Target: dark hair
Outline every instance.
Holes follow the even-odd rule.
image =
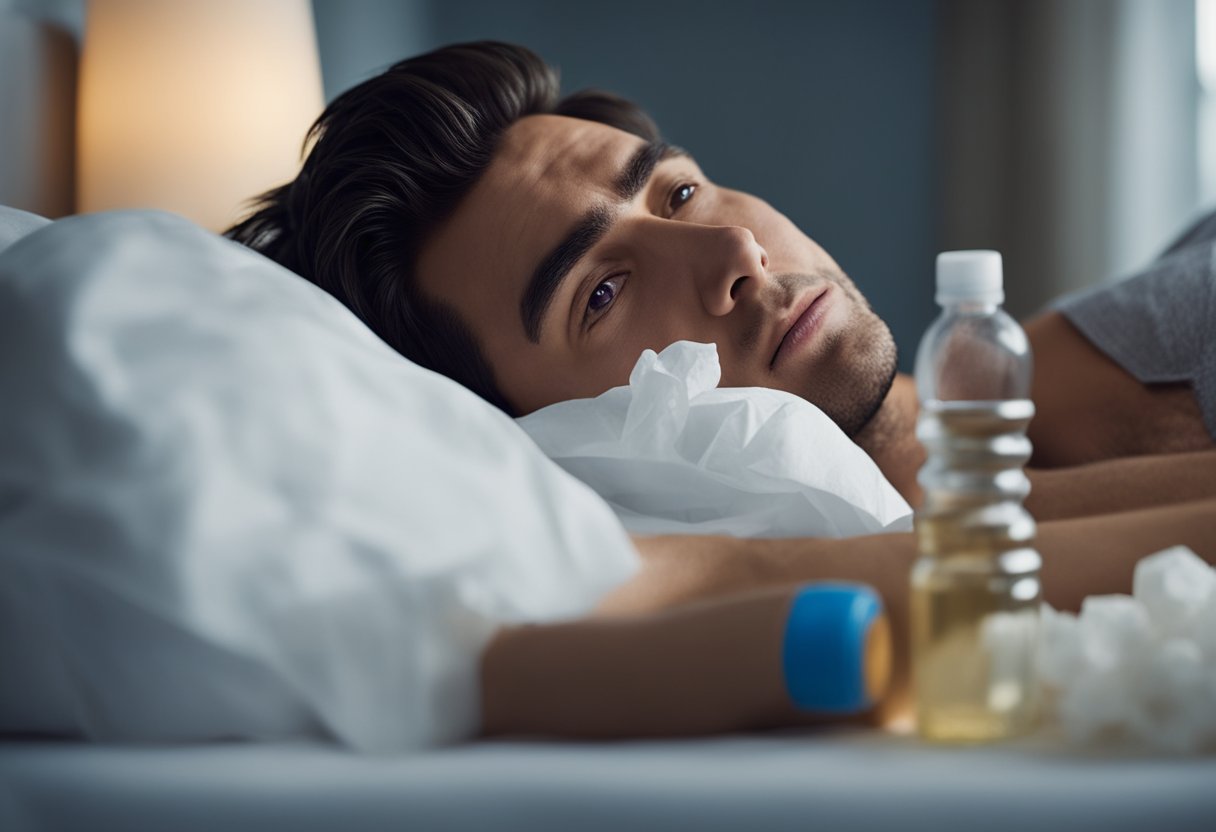
[[[446,219],[488,166],[505,129],[525,115],[551,113],[604,123],[650,140],[659,139],[656,125],[637,105],[609,93],[587,89],[559,101],[557,72],[524,47],[494,42],[452,45],[399,63],[337,97],[311,127],[305,140],[306,157],[297,179],[255,198],[253,214],[227,231],[226,236],[250,246],[333,294],[393,348],[418,364],[452,378],[508,413],[512,413],[474,336],[452,308],[422,294],[413,277],[419,250],[439,223]]]

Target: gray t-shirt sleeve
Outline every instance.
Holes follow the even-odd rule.
[[[1062,298],[1053,304],[1092,343],[1143,383],[1182,382],[1192,384],[1208,434],[1216,440],[1216,211],[1201,218],[1145,270],[1117,284],[1094,287]]]

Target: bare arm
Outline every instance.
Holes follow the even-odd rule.
[[[1027,509],[1039,520],[1062,519],[1120,512],[1216,497],[1216,450],[1128,457],[1065,468],[1027,469],[1033,489],[1026,501]]]
[[[557,625],[516,627],[502,630],[487,650],[482,661],[483,731],[486,735],[530,733],[586,738],[699,735],[842,719],[800,714],[786,696],[782,662],[783,627],[797,586],[790,584],[683,604],[670,609],[586,619]]]
[[[607,597],[593,617],[568,624],[510,628],[501,632],[482,656],[484,732],[600,737],[703,733],[816,721],[798,713],[786,699],[780,659],[782,628],[796,584],[825,579],[847,579],[871,584],[884,598],[892,625],[895,665],[892,695],[868,718],[881,722],[905,713],[908,705],[908,571],[916,556],[913,536],[907,533],[843,539],[745,540],[721,537],[666,537],[637,539],[646,563],[639,576]],[[1210,562],[1216,562],[1216,498],[1179,505],[1041,524],[1038,545],[1044,557],[1043,578],[1045,600],[1057,608],[1076,610],[1086,595],[1130,591],[1133,566],[1140,557],[1170,545],[1187,544]]]

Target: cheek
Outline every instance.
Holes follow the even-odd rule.
[[[505,347],[495,352],[499,383],[510,401],[524,414],[557,402],[597,396],[614,387],[627,385],[633,368],[644,350],[651,349],[658,352],[676,340],[714,340],[692,313],[698,306],[675,294],[672,286],[653,283],[647,287],[634,286],[626,306],[601,324],[595,345],[583,351],[537,352],[534,347]]]
[[[738,191],[726,191],[722,201],[724,222],[749,228],[769,255],[771,270],[778,272],[792,271],[797,272],[806,271],[813,265],[830,260],[825,251],[804,234],[793,222],[762,199]]]
[[[543,361],[531,356],[527,362],[513,366],[528,368],[524,371],[510,374],[508,397],[524,415],[554,403],[570,400],[595,397],[614,387],[628,385],[629,375],[636,361],[636,355],[629,359],[628,354],[632,350],[614,349],[605,351],[585,361],[574,360],[569,356],[555,356]]]
[[[648,349],[659,352],[677,340],[712,340],[694,313],[699,305],[691,300],[676,286],[662,283],[656,279],[647,281],[647,286],[635,286],[632,295],[611,322],[604,321],[613,328],[601,331],[599,343],[565,371],[567,377],[577,380],[577,392],[581,397],[596,396],[614,387],[628,385],[631,372],[644,351]]]

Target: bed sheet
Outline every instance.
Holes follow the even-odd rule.
[[[766,830],[980,829],[989,832],[1062,829],[1209,831],[1216,828],[1216,757],[1167,757],[1132,751],[1068,751],[1050,737],[1038,736],[997,747],[945,748],[927,746],[914,739],[870,731],[838,730],[671,741],[635,741],[601,744],[485,742],[407,756],[359,756],[323,745],[221,745],[173,748],[102,747],[61,743],[6,743],[0,747],[0,828],[14,832],[50,829],[201,830],[286,828],[296,830],[635,830],[639,829]]]

